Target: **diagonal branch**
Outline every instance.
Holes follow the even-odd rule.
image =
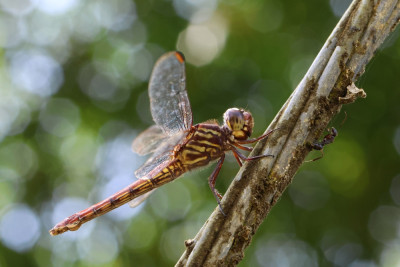
[[[233,266],[239,263],[244,256],[244,250],[250,243],[253,236],[264,219],[291,182],[295,174],[306,156],[310,151],[309,143],[315,141],[321,134],[327,126],[330,120],[340,111],[342,104],[354,102],[356,98],[365,94],[353,84],[363,73],[367,64],[381,44],[395,28],[400,20],[400,3],[395,0],[354,0],[335,28],[319,53],[303,79],[278,113],[267,130],[280,128],[269,137],[268,141],[260,141],[255,148],[252,156],[263,154],[274,154],[276,158],[266,158],[244,164],[229,188],[221,204],[226,213],[224,217],[217,208],[211,215],[193,240],[186,241],[187,248],[176,266]]]

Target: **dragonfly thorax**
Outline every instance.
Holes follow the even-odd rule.
[[[246,111],[243,109],[234,108],[230,108],[225,112],[223,117],[224,119],[224,124],[228,129],[232,131],[232,134],[236,140],[245,140],[249,138],[251,136],[253,127],[254,125],[253,118],[250,112]]]

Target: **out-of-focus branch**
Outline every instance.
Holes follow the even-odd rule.
[[[342,105],[354,102],[357,97],[365,96],[364,92],[354,86],[354,82],[363,74],[366,65],[383,42],[399,23],[400,19],[400,2],[393,0],[355,0],[348,9],[339,22],[312,64],[305,76],[271,123],[267,130],[279,128],[265,141],[259,142],[251,155],[272,154],[277,156],[248,162],[241,168],[224,197],[222,203],[226,216],[216,209],[193,240],[186,241],[187,248],[176,266],[233,266],[242,260],[245,248],[249,245],[253,236],[262,222],[289,184],[306,156],[310,151],[308,144],[317,140],[335,114],[339,112]]]

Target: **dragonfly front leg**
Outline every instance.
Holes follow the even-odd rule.
[[[248,144],[253,143],[268,137],[271,134],[275,131],[280,129],[281,128],[277,128],[272,130],[271,130],[266,133],[262,135],[257,138],[255,138],[244,140],[237,140],[236,143],[241,144]]]
[[[219,193],[215,187],[216,180],[217,178],[224,161],[225,155],[226,154],[222,154],[222,155],[218,162],[216,167],[210,177],[208,182],[211,190],[212,191],[214,196],[217,201],[219,208],[223,215],[226,216],[221,206],[220,201],[222,199],[222,195]]]

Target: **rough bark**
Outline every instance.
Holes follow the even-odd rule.
[[[364,91],[354,86],[354,82],[362,75],[367,64],[381,44],[395,28],[400,20],[400,2],[393,0],[354,0],[331,34],[300,83],[278,113],[267,130],[280,128],[266,140],[258,143],[251,156],[263,154],[274,154],[274,158],[265,158],[245,163],[235,178],[222,201],[222,206],[226,216],[216,209],[205,223],[193,240],[189,240],[185,242],[187,248],[176,266],[235,266],[244,258],[244,251],[251,241],[258,228],[289,184],[311,149],[309,145],[320,137],[330,121],[340,110],[342,105],[354,102],[359,97],[365,97]]]

